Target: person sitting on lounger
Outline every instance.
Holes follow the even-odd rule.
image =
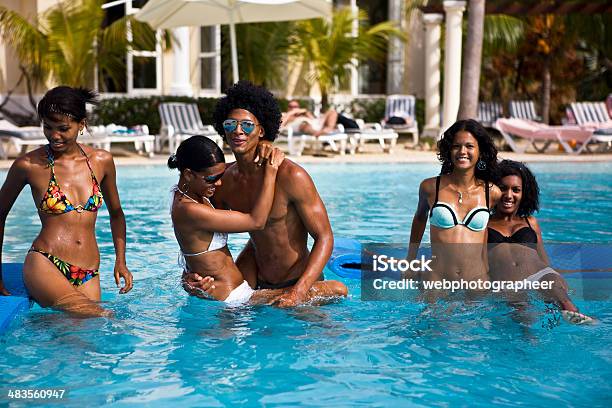
[[[272,304],[279,301],[280,297],[292,290],[292,286],[281,289],[254,290],[245,279],[234,262],[227,246],[227,233],[262,230],[266,224],[273,202],[277,172],[284,159],[284,154],[276,147],[263,165],[265,174],[253,208],[249,213],[217,209],[212,204],[210,200],[220,183],[226,168],[223,153],[213,141],[204,136],[194,136],[181,143],[176,154],[169,158],[168,165],[171,169],[177,169],[181,172],[178,183],[172,190],[171,214],[175,235],[180,247],[181,266],[187,271],[214,279],[214,285],[206,292],[215,299],[234,305],[246,304]],[[308,290],[305,301],[309,302],[338,297],[347,295],[346,286],[338,281],[316,281]],[[234,110],[223,124],[228,132],[233,132],[239,127],[247,134],[257,131],[259,124],[254,115],[246,112],[244,117],[238,118]]]
[[[542,240],[542,234],[538,223],[533,214],[539,208],[539,190],[537,182],[533,174],[524,164],[509,160],[503,160],[498,167],[496,183],[500,188],[502,195],[488,224],[488,240],[489,247],[488,256],[491,281],[553,281],[552,288],[540,291],[545,300],[553,302],[562,309],[562,315],[570,322],[579,324],[592,322],[593,319],[581,313],[568,296],[568,285],[559,273],[551,268]]]
[[[336,130],[339,115],[333,108],[329,108],[324,114],[317,118],[313,113],[304,108],[301,108],[297,100],[291,100],[288,105],[288,111],[283,113],[281,127],[285,127],[290,126],[296,132],[303,133],[316,136],[316,137],[327,134],[332,133]]]

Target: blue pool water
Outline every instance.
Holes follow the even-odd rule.
[[[8,389],[61,388],[68,390],[62,406],[125,406],[141,402],[153,406],[313,405],[412,406],[485,406],[490,404],[536,406],[610,406],[612,402],[612,344],[612,306],[608,295],[594,300],[576,299],[579,307],[600,320],[599,326],[581,327],[555,322],[559,315],[545,312],[545,304],[535,300],[519,319],[502,300],[484,299],[468,303],[451,301],[428,307],[418,302],[360,302],[359,281],[346,281],[352,297],[335,305],[284,310],[267,307],[228,308],[219,303],[189,298],[178,285],[179,272],[175,266],[177,248],[168,218],[167,190],[178,176],[161,166],[118,168],[118,184],[128,226],[128,264],[135,277],[135,288],[129,295],[118,295],[112,278],[113,250],[106,208],[100,212],[98,226],[104,299],[118,318],[79,320],[36,308],[13,324],[11,330],[0,339],[0,405],[6,405]],[[410,224],[416,206],[418,183],[423,177],[436,174],[438,166],[410,164],[326,165],[306,165],[327,207],[335,234],[368,242],[406,242]],[[612,243],[612,164],[533,164],[542,189],[542,209],[538,217],[546,241],[597,243]],[[28,190],[23,192],[10,214],[5,231],[4,262],[21,262],[40,225]],[[230,244],[234,257],[247,239],[244,233],[230,236]],[[598,287],[610,288],[610,280],[597,280]],[[573,287],[581,282],[568,280]]]

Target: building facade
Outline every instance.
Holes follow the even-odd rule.
[[[162,33],[158,33],[157,45],[153,49],[128,51],[125,58],[125,76],[118,86],[105,78],[99,76],[91,86],[99,90],[103,96],[164,94],[169,95],[215,96],[220,95],[225,86],[229,85],[222,75],[223,62],[221,53],[222,31],[220,26],[179,28],[172,31],[175,44],[170,51],[162,51]],[[423,96],[423,25],[419,18],[409,18],[405,9],[406,0],[335,0],[334,5],[339,7],[362,8],[368,13],[371,25],[386,20],[394,21],[408,36],[409,41],[392,40],[389,45],[386,62],[368,62],[352,70],[351,81],[338,91],[344,96],[376,95],[396,93],[409,93]],[[15,86],[20,76],[19,63],[13,51],[0,40],[0,96],[4,95]],[[108,25],[127,14],[135,14],[148,0],[107,0],[103,7],[106,14],[104,24]],[[14,10],[27,17],[37,16],[56,4],[60,0],[0,0],[0,5]],[[317,89],[306,89],[303,81],[301,86],[291,88],[291,81],[287,80],[287,88],[274,90],[280,95],[286,96],[305,95],[317,96]],[[15,90],[12,98],[17,102],[26,98],[26,90],[23,84]],[[57,84],[44,84],[48,87]],[[40,87],[40,93],[46,87]]]

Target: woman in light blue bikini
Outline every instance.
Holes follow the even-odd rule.
[[[433,271],[419,277],[423,280],[480,280],[485,281],[489,280],[486,258],[486,230],[489,217],[489,211],[497,202],[501,195],[500,190],[490,182],[497,160],[497,151],[491,138],[481,124],[474,120],[460,120],[447,129],[438,144],[438,157],[443,166],[439,176],[426,179],[421,182],[419,190],[419,200],[412,224],[408,258],[415,259],[429,217],[433,260]]]
[[[209,296],[233,305],[250,304],[272,304],[283,294],[293,288],[257,290],[252,289],[235,264],[227,246],[228,232],[244,232],[261,229],[265,226],[273,202],[276,176],[278,168],[284,159],[284,154],[275,148],[265,166],[264,182],[257,200],[250,213],[215,209],[209,199],[214,194],[216,187],[220,185],[226,167],[223,154],[219,147],[209,139],[203,136],[194,136],[181,143],[176,154],[170,157],[167,165],[172,169],[178,169],[181,173],[178,183],[172,190],[171,214],[175,235],[180,247],[180,263],[186,271],[194,272],[201,276],[214,278],[214,285],[204,293],[199,293],[203,297]],[[314,283],[308,295],[308,300],[322,300],[347,295],[346,285],[336,281],[321,281]],[[255,117],[250,120],[240,120],[228,119],[223,124],[228,132],[234,132],[239,125],[245,133],[250,133],[259,127]]]

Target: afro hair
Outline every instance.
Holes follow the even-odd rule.
[[[254,85],[248,81],[239,81],[228,89],[225,97],[220,98],[217,103],[213,115],[213,120],[215,129],[221,136],[225,137],[225,132],[223,126],[223,122],[227,119],[230,112],[236,109],[243,109],[248,111],[255,116],[264,130],[263,140],[274,141],[278,133],[281,121],[281,113],[277,102],[271,93],[263,87]]]

